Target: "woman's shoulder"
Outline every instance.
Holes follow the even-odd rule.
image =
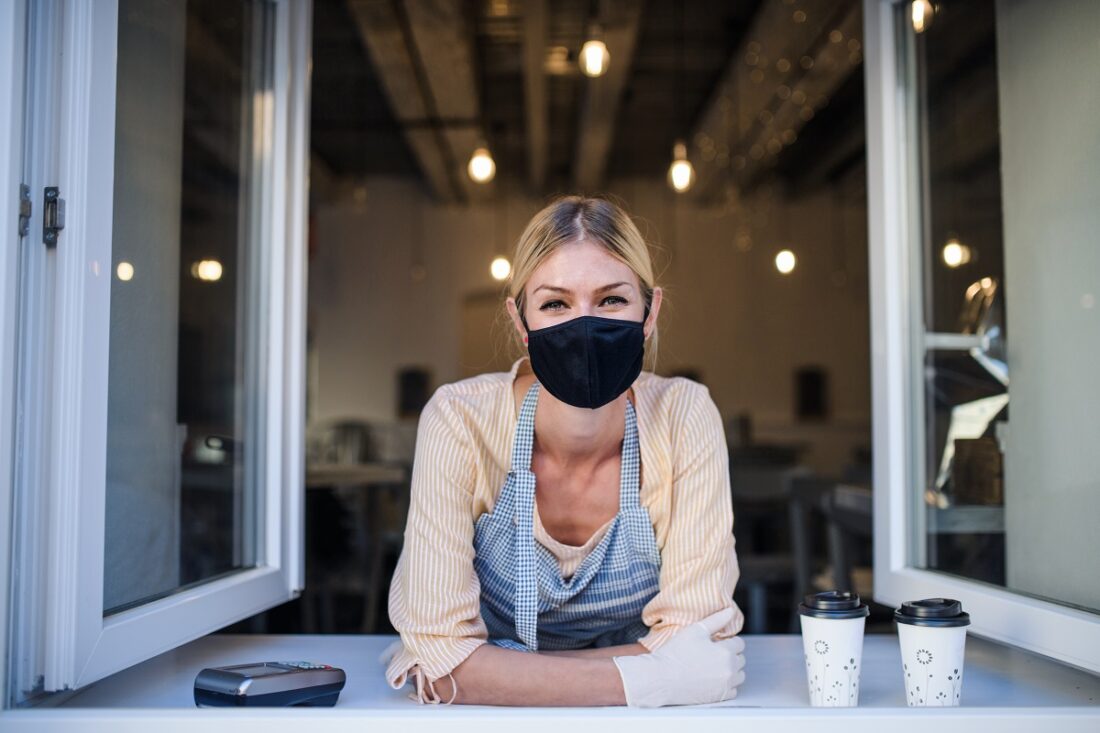
[[[510,372],[489,372],[440,385],[434,392],[422,412],[421,420],[448,416],[464,423],[474,432],[480,432],[497,421],[508,419],[508,410],[512,404],[512,383],[515,372],[515,366]]]
[[[510,372],[491,372],[477,375],[440,385],[433,395],[433,399],[450,400],[459,400],[468,399],[473,400],[491,398],[501,392],[507,391],[512,380]]]
[[[658,375],[652,372],[642,372],[633,386],[639,397],[649,403],[654,409],[671,413],[680,413],[693,410],[713,403],[708,389],[704,384],[685,377],[676,376],[670,377]]]
[[[652,427],[650,431],[652,437],[663,434],[671,447],[686,441],[696,441],[702,436],[724,437],[724,428],[718,408],[704,384],[685,377],[666,377],[647,372],[643,372],[633,386],[637,395],[640,419],[647,419]]]

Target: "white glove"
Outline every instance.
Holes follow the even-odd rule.
[[[612,657],[621,675],[627,704],[633,707],[655,707],[670,705],[709,703],[730,699],[736,695],[736,689],[745,679],[744,641],[740,636],[714,641],[710,636],[726,625],[734,616],[734,608],[726,608],[682,629],[656,650],[648,654]]]

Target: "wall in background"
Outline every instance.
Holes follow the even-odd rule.
[[[819,471],[838,472],[856,447],[868,447],[870,412],[865,207],[861,171],[851,179],[791,202],[766,190],[730,208],[700,208],[674,195],[662,181],[631,179],[612,182],[607,189],[622,199],[644,235],[655,246],[660,284],[666,287],[657,368],[660,373],[691,369],[699,374],[725,418],[751,414],[757,439],[805,443],[807,463]],[[429,199],[414,180],[371,178],[314,208],[314,254],[310,263],[310,309],[312,384],[311,420],[351,417],[383,422],[395,420],[397,371],[406,366],[424,366],[436,386],[482,370],[483,365],[462,363],[472,349],[469,331],[489,319],[491,298],[502,297],[502,288],[488,273],[493,255],[507,253],[543,200],[512,195],[494,207],[439,206]],[[828,419],[816,423],[795,420],[795,371],[810,364],[828,371]],[[500,323],[486,343],[498,344],[505,353],[484,355],[484,367],[510,363],[508,323]],[[774,254],[786,246],[795,252],[799,262],[792,275],[781,276],[774,267]]]

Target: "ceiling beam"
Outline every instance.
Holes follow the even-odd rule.
[[[446,156],[459,190],[460,200],[477,201],[487,199],[493,191],[492,184],[480,184],[471,180],[466,171],[467,163],[474,150],[485,137],[482,125],[474,58],[474,34],[470,19],[466,14],[467,3],[460,0],[395,0],[395,5],[403,6],[408,15],[408,29],[412,36],[424,77],[443,139],[448,149]]]
[[[536,193],[540,192],[545,182],[549,147],[547,85],[545,71],[547,28],[546,0],[525,0],[523,7],[523,60],[526,136],[528,159],[528,178],[530,186]]]
[[[591,191],[602,184],[611,150],[616,119],[633,60],[643,8],[643,0],[608,0],[602,4],[603,16],[599,19],[603,30],[603,38],[610,56],[610,66],[604,75],[594,78],[584,77],[585,87],[584,98],[581,105],[573,169],[574,183],[578,189]]]
[[[763,4],[730,61],[689,139],[689,155],[698,176],[692,194],[702,204],[718,203],[738,189],[760,180],[762,171],[774,164],[779,153],[797,140],[798,134],[848,77],[860,69],[862,49],[857,45],[862,35],[860,3],[852,0],[834,5],[823,4],[817,9],[804,10],[782,3]]]
[[[465,170],[467,161],[479,141],[483,138],[473,59],[473,37],[462,0],[348,0],[350,10],[395,116],[433,194],[443,202],[462,202],[485,197],[492,188],[471,182]]]

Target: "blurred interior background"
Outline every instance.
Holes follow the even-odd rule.
[[[307,589],[300,599],[230,627],[226,631],[390,633],[385,604],[390,576],[401,547],[419,409],[438,385],[485,371],[507,369],[517,355],[500,319],[511,248],[528,219],[557,193],[610,195],[630,212],[652,246],[665,296],[657,372],[690,377],[707,385],[726,422],[741,578],[736,594],[751,633],[796,631],[795,605],[804,593],[841,586],[871,597],[871,453],[865,149],[861,3],[776,0],[687,2],[491,0],[317,0],[314,7],[308,353]],[[954,3],[923,36],[933,50],[923,68],[940,145],[928,174],[942,180],[942,219],[933,221],[935,319],[976,332],[998,316],[1000,218],[996,86],[981,83],[993,68],[992,3]],[[942,435],[934,462],[943,459],[954,406],[1007,392],[993,369],[964,350],[939,354],[934,428]],[[945,534],[939,544],[943,568],[971,576],[1003,581],[1003,545],[993,516],[982,515],[983,524]],[[224,14],[190,3],[187,44],[196,48],[195,73],[216,76],[211,46],[236,44]],[[229,513],[211,504],[191,512],[190,531],[209,538]],[[966,447],[966,466],[1000,459],[978,430]],[[890,630],[888,609],[874,606],[869,630]],[[929,490],[951,496],[950,472]]]

